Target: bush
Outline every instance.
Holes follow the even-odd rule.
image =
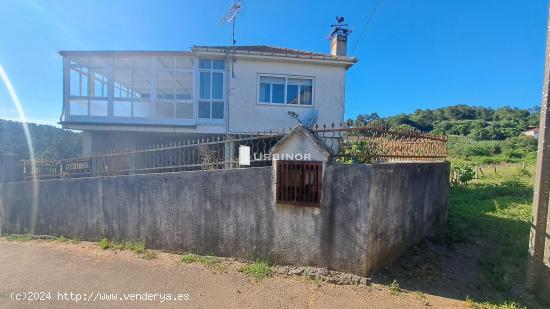
[[[248,264],[242,267],[240,270],[242,272],[256,280],[258,280],[271,276],[272,272],[272,268],[266,262],[260,261],[256,261],[256,262],[252,264]]]
[[[464,186],[469,182],[474,179],[475,175],[475,173],[473,169],[469,165],[462,163],[454,163],[452,164],[451,173],[451,185],[454,186]]]

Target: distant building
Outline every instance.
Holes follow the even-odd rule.
[[[539,135],[539,128],[537,127],[535,128],[534,128],[527,130],[523,132],[522,131],[522,135],[528,136],[534,138],[534,139],[538,139]]]
[[[273,130],[293,127],[298,123],[287,115],[289,111],[299,113],[314,109],[318,111],[318,122],[326,124],[344,122],[345,78],[346,70],[356,63],[358,59],[346,56],[347,29],[336,28],[332,34],[329,54],[266,46],[195,46],[189,51],[61,51],[64,62],[64,93],[63,111],[60,122],[64,128],[84,131],[83,154],[88,154],[123,148],[131,148],[173,140],[182,140],[199,137]]]

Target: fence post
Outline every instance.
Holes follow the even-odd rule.
[[[235,142],[233,141],[234,137],[234,136],[230,134],[226,134],[226,139],[224,143],[224,166],[227,170],[228,169],[232,168],[232,164],[234,159],[235,151]]]

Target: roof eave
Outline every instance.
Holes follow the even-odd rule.
[[[248,51],[236,50],[234,54],[238,57],[247,58],[265,58],[290,60],[305,61],[343,65],[350,67],[356,63],[358,59],[354,57],[341,57],[326,55],[303,55],[291,54],[268,52]],[[228,49],[222,48],[217,48],[199,47],[195,46],[191,49],[195,54],[224,56],[230,52]]]

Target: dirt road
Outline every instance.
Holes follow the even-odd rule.
[[[237,262],[227,261],[223,272],[211,270],[200,264],[182,264],[179,255],[157,252],[156,258],[148,260],[130,251],[101,250],[96,243],[81,242],[77,244],[49,240],[11,241],[0,238],[0,308],[60,308],[92,307],[103,308],[122,307],[141,308],[153,306],[167,308],[360,308],[420,308],[429,306],[434,308],[467,307],[464,302],[431,295],[409,292],[392,292],[384,285],[373,284],[368,286],[344,286],[318,282],[301,276],[287,276],[277,275],[258,281],[251,280],[238,270],[243,264]],[[16,300],[31,297],[45,300]],[[107,297],[117,300],[100,300]],[[166,294],[170,294],[170,302]]]

